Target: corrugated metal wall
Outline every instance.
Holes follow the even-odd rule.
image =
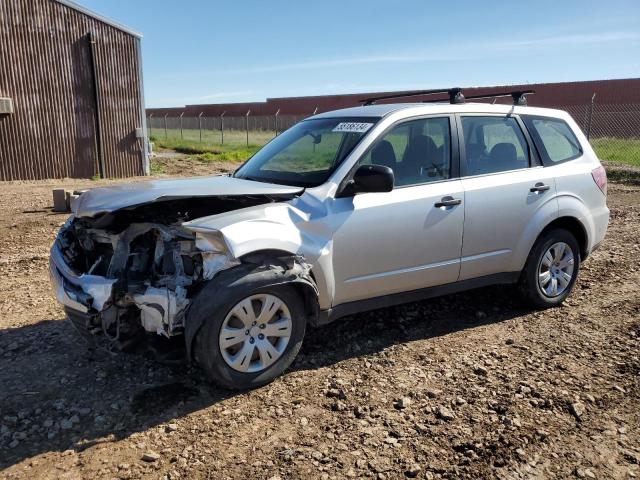
[[[96,98],[88,32],[93,34],[97,78],[104,173],[108,177],[121,177],[144,174],[144,140],[136,138],[136,128],[143,128],[138,49],[139,38],[53,0],[0,0],[0,96],[13,98],[15,114],[0,116],[0,180],[59,178],[65,177],[86,178],[99,173],[96,138]]]

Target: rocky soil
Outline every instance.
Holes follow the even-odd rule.
[[[109,182],[64,181],[1,184],[0,194],[0,477],[13,479],[52,478],[167,478],[260,478],[267,479],[304,478],[636,478],[640,473],[640,187],[632,184],[609,184],[611,223],[605,244],[586,261],[574,293],[562,308],[534,312],[521,306],[511,288],[495,287],[355,316],[309,332],[299,358],[287,373],[268,386],[246,393],[230,393],[205,383],[196,367],[162,365],[144,355],[114,354],[102,349],[89,353],[54,300],[47,278],[48,249],[66,215],[51,213],[51,187],[90,187]]]

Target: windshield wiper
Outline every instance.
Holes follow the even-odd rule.
[[[266,181],[263,179],[258,177],[254,177],[245,175],[246,176],[237,177],[235,178],[239,178],[251,181],[259,182],[264,183],[273,183],[271,182]]]

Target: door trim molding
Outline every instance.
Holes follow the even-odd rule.
[[[521,272],[506,272],[489,275],[411,291],[381,296],[340,304],[332,308],[320,311],[318,316],[310,322],[314,326],[319,326],[327,324],[340,318],[349,315],[426,299],[492,285],[517,283]]]
[[[349,283],[380,278],[419,271],[461,263],[459,258],[454,259],[411,267],[400,269],[376,273],[353,277],[344,280],[344,283]]]

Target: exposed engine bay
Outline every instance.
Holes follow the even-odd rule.
[[[60,232],[52,251],[52,272],[61,273],[66,267],[73,273],[75,280],[70,280],[62,274],[62,295],[70,295],[73,301],[86,308],[82,328],[94,333],[103,333],[113,340],[122,342],[150,331],[168,338],[183,333],[185,314],[192,298],[207,280],[211,280],[217,273],[241,263],[229,253],[222,238],[213,234],[204,236],[181,225],[194,219],[276,201],[282,198],[260,195],[250,196],[244,195],[236,197],[197,197],[166,200],[118,210],[93,217],[70,218]]]

